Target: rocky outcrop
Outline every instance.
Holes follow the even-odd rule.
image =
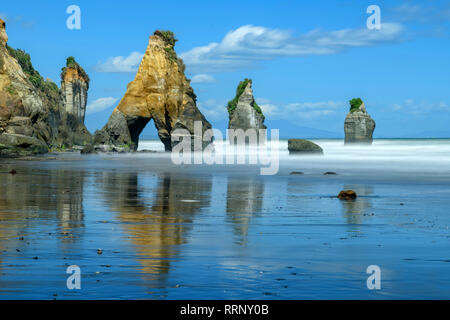
[[[165,147],[166,151],[170,151],[174,145],[172,141],[172,132],[177,129],[186,129],[192,137],[194,133],[194,122],[199,120],[202,124],[202,133],[212,127],[196,106],[196,96],[190,84],[184,73],[185,66],[181,59],[177,58],[174,48],[176,40],[172,32],[168,31],[156,31],[149,39],[149,43],[134,80],[128,84],[126,93],[110,117],[107,123],[102,130],[96,132],[94,140],[97,149],[112,150],[137,150],[140,134],[149,121],[153,119],[159,136]],[[203,144],[210,144],[210,141]]]
[[[302,139],[289,139],[288,142],[288,147],[289,153],[308,154],[323,154],[323,149],[318,145],[308,140]]]
[[[245,131],[249,129],[253,129],[257,130],[262,129],[266,129],[264,122],[265,118],[260,107],[256,103],[253,95],[252,84],[252,79],[243,79],[245,80],[240,82],[237,88],[235,98],[228,103],[227,108],[229,115],[229,122],[228,129],[241,129]]]
[[[66,63],[66,67],[62,68],[61,79],[61,86],[63,109],[62,107],[61,117],[67,132],[65,140],[71,141],[72,144],[83,145],[90,143],[91,136],[84,123],[87,103],[87,95],[89,87],[89,83],[90,79],[82,67],[77,63],[73,57],[68,57]]]
[[[353,200],[357,198],[357,194],[352,190],[343,190],[338,194],[337,198],[341,200]]]
[[[0,142],[0,156],[7,156],[28,155],[46,152],[50,149],[69,146],[73,144],[73,128],[70,124],[71,120],[65,117],[61,91],[55,83],[48,79],[46,80],[33,68],[29,54],[22,50],[15,50],[7,45],[6,24],[0,19]]]
[[[346,117],[344,125],[345,137],[345,143],[362,143],[371,144],[373,140],[373,133],[376,125],[374,120],[370,116],[367,112],[364,104],[361,99],[357,98],[358,99],[352,99],[350,102],[351,107],[349,112]]]

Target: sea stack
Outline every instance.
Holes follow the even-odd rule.
[[[77,122],[84,124],[87,100],[87,94],[89,86],[89,78],[87,74],[75,60],[73,57],[67,57],[66,66],[62,69],[61,78],[61,90],[63,95],[64,107],[64,111],[68,114],[72,115]]]
[[[62,69],[61,76],[62,108],[61,116],[63,121],[67,127],[67,135],[72,137],[70,139],[73,144],[83,145],[88,143],[91,136],[84,124],[86,111],[87,100],[89,85],[89,77],[82,67],[75,61],[74,57],[68,57],[66,61],[66,66]]]
[[[259,140],[259,129],[266,129],[264,122],[265,118],[260,107],[256,103],[253,95],[252,84],[252,79],[245,79],[238,84],[234,99],[228,102],[227,108],[229,115],[229,122],[228,129],[242,129],[244,132],[249,129],[254,129]],[[248,139],[244,142],[249,143],[253,142]]]
[[[149,43],[134,80],[128,84],[126,93],[110,117],[107,123],[102,130],[95,132],[95,142],[96,148],[106,151],[133,151],[137,150],[140,134],[149,121],[153,119],[160,139],[163,143],[166,151],[171,151],[176,142],[172,142],[172,132],[177,129],[186,129],[190,136],[194,138],[194,122],[199,121],[202,126],[202,135],[206,130],[211,129],[211,125],[196,106],[196,96],[190,84],[184,73],[185,66],[182,60],[178,58],[174,49],[176,40],[172,31],[163,31],[157,30],[149,39]],[[203,142],[203,146],[210,144],[212,140]]]
[[[350,100],[350,110],[346,117],[344,125],[345,137],[345,144],[354,143],[371,144],[373,141],[373,133],[376,125],[374,120],[370,116],[367,112],[363,101],[359,97],[354,99]]]

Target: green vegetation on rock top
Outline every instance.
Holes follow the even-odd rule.
[[[350,112],[354,112],[358,110],[360,110],[359,109],[363,102],[360,98],[355,98],[349,101],[350,105]]]
[[[244,91],[248,84],[252,82],[252,80],[250,79],[245,78],[244,80],[240,82],[236,90],[236,94],[234,98],[228,102],[227,107],[228,112],[230,116],[231,116],[236,108],[240,97]],[[252,105],[252,106],[258,113],[262,115],[264,120],[264,116],[261,109],[257,104],[255,101]]]
[[[66,59],[66,67],[63,67],[62,70],[61,75],[61,79],[63,82],[67,68],[72,68],[77,70],[80,76],[84,78],[87,83],[89,83],[90,79],[86,72],[85,71],[76,61],[74,57],[70,56]]]
[[[177,55],[174,49],[175,44],[178,40],[175,38],[175,34],[171,31],[167,30],[156,30],[153,34],[162,38],[166,44],[168,46],[164,48],[164,50],[168,56],[169,60],[176,63],[183,74],[184,74],[186,67],[183,60],[177,56]]]
[[[160,36],[166,43],[173,47],[174,47],[176,42],[179,41],[175,38],[175,34],[172,31],[168,30],[156,30],[154,33],[154,35]]]
[[[44,80],[37,70],[34,69],[32,64],[30,55],[21,49],[15,49],[7,45],[7,48],[10,55],[17,60],[17,61],[33,86],[37,89],[48,99],[56,103],[59,98],[59,88],[55,83],[50,80]]]

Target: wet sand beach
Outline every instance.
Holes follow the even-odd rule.
[[[272,176],[261,176],[256,165],[173,165],[167,153],[81,156],[75,153],[59,154],[21,160],[0,159],[0,299],[347,299],[450,299],[450,169],[449,160],[450,142],[446,140],[420,141],[375,141],[372,150],[365,147],[343,148],[342,141],[319,141],[326,151],[323,157],[288,156],[281,151],[279,173]],[[68,290],[66,268],[75,264],[81,268],[81,290]],[[368,290],[366,268],[375,264],[381,268],[381,290]],[[339,191],[353,189],[359,195],[355,201],[341,201],[336,198]],[[304,172],[300,175],[290,175],[294,171]],[[337,175],[324,175],[329,170]]]

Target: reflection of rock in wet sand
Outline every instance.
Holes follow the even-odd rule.
[[[354,200],[345,200],[339,201],[342,203],[344,216],[346,219],[348,224],[361,224],[363,221],[364,214],[369,212],[372,207],[371,198],[363,197],[372,195],[373,191],[373,187],[366,185],[345,185],[342,190],[354,190],[358,197]]]
[[[4,250],[2,244],[8,241],[8,247],[21,247],[25,241],[18,240],[22,236],[26,236],[35,227],[45,227],[45,221],[54,221],[55,213],[61,231],[66,234],[60,234],[61,244],[72,243],[79,237],[72,237],[72,228],[83,227],[83,194],[84,172],[57,170],[43,170],[17,167],[17,174],[13,175],[2,173],[0,177],[2,182],[0,186],[0,250]],[[49,222],[48,229],[54,230],[54,224]],[[39,226],[34,225],[39,222]]]
[[[178,254],[179,246],[187,241],[187,233],[191,229],[194,216],[203,208],[209,206],[211,191],[211,180],[194,179],[190,177],[185,179],[183,177],[167,174],[157,178],[157,188],[150,188],[143,185],[144,182],[148,182],[150,178],[142,178],[142,185],[137,173],[111,173],[104,174],[103,181],[106,190],[105,197],[112,209],[117,212],[119,220],[123,223],[123,227],[131,239],[133,246],[137,252],[139,262],[142,266],[142,273],[147,274],[149,279],[160,279],[158,275],[167,273],[170,267],[171,260]]]
[[[263,203],[264,185],[261,180],[241,180],[233,178],[228,178],[227,195],[227,220],[233,223],[234,232],[244,243],[248,233],[248,228],[252,215],[261,211]]]

